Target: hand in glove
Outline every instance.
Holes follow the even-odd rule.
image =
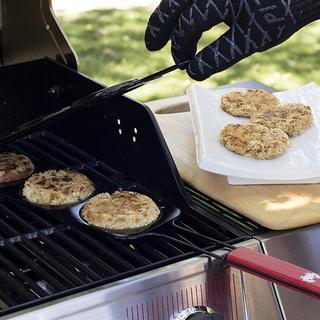
[[[160,4],[150,17],[145,36],[145,42],[148,49],[152,51],[161,49],[171,37],[172,43],[172,56],[176,62],[191,60],[187,67],[188,74],[194,79],[203,80],[215,73],[226,69],[240,60],[258,51],[264,51],[279,44],[287,39],[302,27],[320,17],[320,0],[162,0]],[[197,54],[197,44],[203,32],[222,22],[226,23],[230,28],[225,34]]]

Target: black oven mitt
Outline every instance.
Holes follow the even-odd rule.
[[[256,52],[264,51],[279,44],[287,39],[301,28],[311,22],[320,18],[320,0],[162,0],[160,4],[150,17],[145,35],[145,42],[148,49],[152,51],[158,50],[165,46],[168,40],[172,39],[172,55],[176,63],[186,60],[191,60],[187,67],[187,71],[191,78],[198,80],[203,80],[215,73],[226,69],[242,59]],[[196,54],[198,42],[203,32],[222,22],[226,23],[230,28],[224,35]]]

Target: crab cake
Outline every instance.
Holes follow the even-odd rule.
[[[147,196],[136,192],[124,191],[117,191],[112,194],[104,193],[99,194],[89,200],[84,206],[81,213],[81,216],[88,224],[103,228],[110,232],[122,234],[128,234],[142,231],[146,229],[158,219],[160,215],[160,210],[153,200]]]
[[[25,183],[21,194],[30,202],[35,204],[53,206],[69,205],[81,202],[89,197],[95,190],[93,183],[88,177],[81,173],[70,170],[49,170],[44,172],[33,174]]]
[[[241,117],[250,117],[254,113],[261,110],[265,109],[269,110],[279,105],[278,99],[270,93],[263,90],[257,89],[247,89],[249,90],[238,91],[234,91],[229,93],[222,96],[221,101],[221,106],[224,111],[234,116]]]
[[[5,183],[15,182],[26,178],[30,176],[34,171],[34,165],[32,161],[25,155],[12,152],[4,152],[0,154],[0,184]]]
[[[229,150],[242,155],[252,157],[258,160],[272,159],[281,156],[290,145],[289,139],[286,133],[279,129],[270,129],[262,125],[248,124],[227,124],[222,130],[220,134],[220,142]]]
[[[290,136],[296,136],[304,133],[307,129],[311,127],[313,120],[312,113],[310,107],[302,104],[295,104],[286,104],[272,110],[267,110],[255,113],[251,117],[250,121],[251,123],[263,125],[269,128],[277,128],[282,130]]]

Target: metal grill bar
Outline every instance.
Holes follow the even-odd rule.
[[[56,278],[60,278],[66,286],[71,288],[75,285],[81,285],[85,283],[75,276],[76,275],[63,264],[64,263],[57,262],[57,259],[48,254],[44,249],[40,248],[34,243],[30,241],[23,241],[21,245],[29,254],[31,256],[38,261],[38,263],[44,266],[50,273],[55,275]]]
[[[20,281],[22,283],[37,294],[40,297],[44,297],[48,295],[48,293],[37,285],[31,278],[20,270],[8,259],[3,255],[0,252],[0,258],[1,264],[6,270],[6,272],[12,272]]]
[[[40,216],[42,215],[36,214],[36,210],[32,211],[29,207],[25,206],[22,208],[15,203],[10,203],[10,207],[14,210],[9,210],[6,206],[6,209],[11,216],[15,218],[18,217],[18,219],[22,219],[21,220],[22,225],[26,225],[31,229],[29,230],[39,229],[50,228],[52,225],[52,219],[54,219],[54,217],[52,217],[50,222],[45,219]],[[28,223],[25,218],[32,219],[32,223]],[[23,213],[23,219],[18,216],[18,213]]]
[[[217,238],[228,241],[229,237],[225,235],[227,234],[221,232],[217,229],[210,226],[210,225],[206,219],[202,218],[203,219],[199,219],[199,217],[189,215],[187,216],[186,216],[184,220],[186,225],[191,226],[197,226],[197,231],[205,234],[206,235],[210,236],[213,238]]]
[[[261,233],[267,231],[259,225],[253,221],[241,215],[235,211],[216,201],[210,198],[201,192],[195,189],[191,186],[185,183],[185,186],[195,204],[209,211],[213,217],[214,213],[219,214],[220,224],[220,228],[226,227],[223,230],[230,232],[234,232],[233,225],[237,229],[242,229],[245,233],[253,235]]]
[[[2,290],[6,291],[10,297],[15,297],[11,299],[15,299],[18,302],[23,302],[27,301],[32,300],[36,297],[31,293],[22,285],[17,281],[13,275],[13,272],[8,273],[6,272],[1,268],[0,269],[0,279]]]
[[[39,238],[47,247],[51,249],[55,257],[56,256],[60,256],[60,259],[65,261],[66,264],[69,264],[73,271],[79,273],[79,277],[84,278],[83,281],[86,282],[98,280],[102,278],[102,277],[88,268],[82,265],[76,257],[75,257],[56,242],[52,241],[49,237],[46,237],[40,234],[39,233]]]
[[[156,241],[156,243],[161,250],[162,251],[166,253],[164,254],[168,257],[173,257],[177,255],[179,255],[185,253],[181,250],[175,245],[163,239],[159,238]]]
[[[118,241],[110,237],[109,236],[107,241],[109,246],[115,249],[117,253],[123,257],[126,257],[126,260],[122,259],[124,261],[126,261],[136,268],[142,266],[148,265],[152,262],[146,257],[140,254],[133,248],[130,242],[122,241]],[[98,234],[96,240],[97,240],[101,243],[102,242],[106,242],[106,237],[101,237],[100,238]],[[80,231],[78,230],[74,230],[75,232]],[[83,235],[86,236],[86,234]]]
[[[4,302],[5,306],[5,307],[9,307],[17,305],[19,302],[13,300],[10,296],[10,294],[9,294],[4,290],[0,288],[0,300]]]
[[[17,235],[22,233],[25,232],[35,231],[36,229],[26,221],[18,216],[15,212],[11,210],[4,205],[0,203],[0,207],[1,211],[3,211],[8,218],[8,222],[10,223],[14,223],[16,226],[21,228],[21,231],[13,230],[14,229],[10,227],[10,228],[12,231],[12,233]],[[49,227],[50,225],[48,224],[47,226]]]
[[[78,257],[82,257],[85,261],[94,261],[94,264],[98,266],[103,272],[105,274],[112,275],[117,273],[116,271],[107,264],[100,259],[96,255],[92,253],[84,246],[78,241],[73,240],[72,238],[68,236],[61,232],[57,232],[56,235],[57,233],[58,238],[60,238],[65,245],[74,250],[78,253]],[[103,248],[104,251],[107,248]]]
[[[31,153],[35,155],[35,158],[40,158],[43,164],[50,163],[52,163],[57,166],[64,167],[68,167],[68,163],[63,161],[60,159],[55,157],[46,151],[32,144],[28,141],[24,140],[22,140],[18,142],[24,147],[26,151],[25,152],[29,154]]]
[[[71,154],[77,159],[81,159],[82,163],[93,163],[97,161],[95,158],[70,144],[65,140],[63,139],[57,139],[57,137],[49,132],[45,132],[41,134],[38,134],[37,139],[38,137],[40,141],[45,142],[46,142],[46,147],[50,150],[51,150],[51,146],[55,146],[58,147],[58,152],[63,151],[67,154]],[[119,174],[119,173],[109,167],[108,166],[109,171],[111,171],[115,174]]]
[[[154,245],[150,245],[150,244],[152,240],[148,238],[147,240],[143,240],[141,239],[139,240],[139,244],[137,247],[139,251],[138,252],[144,253],[150,257],[148,258],[154,262],[163,260],[167,260],[165,259],[169,258]]]
[[[207,245],[207,241],[199,237],[194,236],[190,234],[190,235],[188,234],[189,237],[187,238],[191,239],[196,244],[201,247]],[[182,221],[182,222],[179,223],[179,226],[192,230],[193,231],[197,231],[192,227],[190,227],[190,225],[192,226],[192,224],[189,225]],[[186,234],[182,231],[179,231],[184,234]],[[204,234],[206,234],[205,232]]]
[[[38,274],[39,278],[44,279],[48,284],[56,290],[54,291],[62,291],[67,289],[67,287],[65,286],[52,275],[44,270],[39,264],[32,259],[27,256],[26,255],[22,250],[20,250],[15,246],[9,243],[6,243],[6,253],[9,254],[15,258],[13,260],[22,262],[24,266],[28,266],[28,268],[30,268],[35,272]]]
[[[67,152],[51,144],[50,144],[44,140],[41,140],[40,137],[37,137],[33,139],[33,142],[35,142],[37,146],[38,147],[42,149],[40,150],[48,149],[55,154],[59,154],[59,158],[65,159],[65,163],[73,165],[78,165],[83,163],[82,159],[77,158],[70,153]],[[56,158],[54,158],[54,161],[56,161]]]
[[[0,228],[2,233],[4,233],[4,237],[2,236],[1,235],[2,240],[3,238],[12,237],[18,234],[12,227],[5,222],[1,220],[0,221]]]

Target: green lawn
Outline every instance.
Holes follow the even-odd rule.
[[[169,46],[158,52],[149,53],[145,48],[143,40],[146,22],[151,11],[139,8],[126,11],[118,10],[106,10],[92,11],[73,16],[60,16],[59,18],[75,49],[80,59],[80,68],[82,72],[105,84],[109,85],[132,78],[145,76],[172,64]],[[316,22],[302,30],[285,43],[264,53],[258,53],[225,71],[215,75],[200,84],[208,87],[212,87],[242,80],[253,79],[280,89],[286,89],[298,86],[310,81],[320,82],[320,23]],[[164,78],[132,92],[129,96],[145,101],[183,94],[188,86],[193,82],[183,71],[176,71],[164,77]],[[206,33],[199,47],[203,47],[205,43],[209,43],[226,29],[221,25]]]

